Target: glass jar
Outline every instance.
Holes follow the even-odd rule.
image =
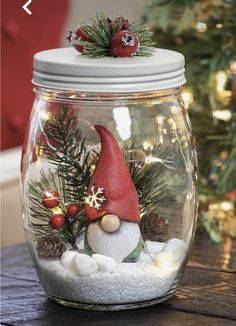
[[[180,281],[186,264],[195,229],[197,204],[196,197],[196,151],[188,114],[182,99],[181,93],[184,82],[184,57],[176,52],[159,49],[149,58],[115,59],[90,59],[76,53],[71,49],[58,49],[41,52],[34,57],[34,82],[36,96],[22,156],[22,171],[23,215],[26,237],[41,284],[50,298],[63,305],[95,310],[117,310],[142,307],[162,302],[173,296]]]

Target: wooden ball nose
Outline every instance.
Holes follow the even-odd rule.
[[[114,232],[118,229],[120,225],[120,221],[119,217],[113,214],[107,214],[103,216],[101,220],[101,226],[104,231],[110,233]]]

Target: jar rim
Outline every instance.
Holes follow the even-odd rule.
[[[89,92],[71,91],[56,89],[47,88],[39,86],[35,86],[34,91],[38,96],[42,97],[46,100],[66,101],[75,102],[79,100],[84,101],[82,100],[91,101],[105,101],[110,102],[108,101],[125,100],[123,101],[130,100],[140,101],[145,100],[150,100],[162,97],[171,96],[176,96],[180,95],[182,90],[185,85],[183,85],[178,87],[155,91],[138,92],[128,93],[130,92],[118,93],[114,93],[112,94],[108,92],[107,93],[93,92]]]
[[[130,58],[90,58],[78,53],[72,48],[60,48],[39,52],[34,57],[34,62],[33,85],[54,89],[87,92],[121,93],[144,92],[157,91],[181,86],[185,84],[184,66],[185,62],[183,55],[177,52],[160,48],[156,49],[150,57],[144,57],[138,56]]]

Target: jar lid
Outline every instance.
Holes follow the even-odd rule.
[[[79,91],[85,92],[118,93],[124,93],[150,91],[162,90],[180,86],[185,83],[184,66],[185,61],[183,55],[177,52],[169,50],[157,48],[150,57],[145,57],[137,56],[130,58],[112,58],[108,57],[95,59],[78,53],[72,48],[60,48],[40,52],[34,55],[34,63],[33,84],[39,86],[53,89]]]

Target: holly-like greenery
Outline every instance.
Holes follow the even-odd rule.
[[[122,26],[120,22],[113,23],[111,29],[108,20],[108,18],[105,14],[101,13],[97,14],[95,18],[91,19],[91,24],[82,24],[81,29],[88,35],[92,42],[85,41],[78,39],[76,40],[76,44],[83,46],[85,55],[96,58],[108,56],[112,56],[111,48],[111,44],[112,38],[116,33],[122,30]],[[152,40],[152,33],[147,26],[134,21],[135,22],[130,23],[128,30],[134,33],[138,38],[140,44],[136,56],[150,56],[153,51],[154,42]]]
[[[90,180],[91,171],[90,170],[90,166],[96,159],[97,153],[88,151],[85,145],[85,139],[81,136],[81,132],[79,128],[77,119],[73,112],[70,112],[66,106],[60,110],[58,117],[52,116],[50,118],[47,122],[44,128],[44,133],[47,139],[47,143],[39,145],[43,152],[47,157],[50,163],[52,163],[56,169],[56,171],[61,180],[61,189],[66,202],[78,202],[82,201],[87,186]]]
[[[42,192],[52,189],[60,193],[60,185],[64,181],[59,176],[54,173],[50,172],[46,175],[42,169],[41,171],[41,176],[39,181],[33,182],[29,182],[28,186],[29,198],[31,203],[30,206],[30,214],[32,218],[31,225],[33,233],[33,237],[37,239],[42,237],[46,235],[48,236],[56,234],[60,237],[62,241],[69,242],[73,246],[75,245],[75,241],[82,233],[86,226],[86,221],[84,217],[84,211],[83,204],[81,211],[71,220],[66,211],[66,204],[65,197],[61,196],[61,201],[58,207],[54,209],[49,209],[42,205],[41,200],[41,196]],[[58,230],[53,229],[49,224],[50,218],[53,213],[62,213],[65,217],[65,223],[63,227]],[[64,194],[66,192],[61,192]]]
[[[219,227],[223,220],[215,219],[213,231],[212,216],[209,205],[227,200],[235,204],[236,196],[236,179],[235,175],[236,167],[236,81],[235,69],[231,65],[236,62],[236,5],[234,0],[223,1],[211,0],[147,0],[143,8],[143,21],[151,26],[158,41],[158,46],[175,50],[184,54],[186,59],[186,72],[187,82],[194,100],[189,107],[189,112],[198,149],[200,174],[200,217],[199,222],[207,231],[213,240],[220,239],[223,234],[231,234],[230,227]],[[222,93],[217,88],[217,74],[223,71],[226,76],[227,81]],[[224,120],[216,115],[216,111],[224,113],[228,110],[232,118]],[[227,92],[232,95],[230,100],[225,99],[225,94]],[[235,210],[231,218],[233,222],[236,218]],[[215,235],[217,229],[217,238]]]

